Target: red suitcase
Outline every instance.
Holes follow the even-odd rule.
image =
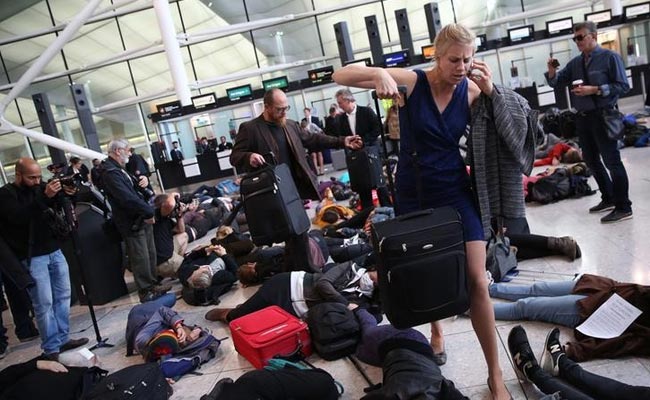
[[[310,337],[306,323],[277,306],[270,306],[263,309],[236,319],[229,324],[233,341],[236,351],[250,362],[257,369],[263,368],[271,358],[277,355],[284,355],[289,354],[300,348],[304,356],[308,356],[312,353]]]

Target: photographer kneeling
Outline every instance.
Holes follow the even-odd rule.
[[[64,238],[57,234],[58,229],[50,223],[51,216],[61,211],[66,199],[70,205],[70,199],[63,196],[62,191],[71,196],[77,190],[72,186],[63,186],[59,179],[52,179],[46,184],[42,182],[41,166],[32,158],[22,158],[15,164],[15,182],[6,185],[0,189],[0,206],[3,211],[0,215],[0,233],[16,257],[23,265],[34,279],[35,285],[28,288],[42,342],[41,346],[45,357],[51,360],[57,360],[59,353],[85,344],[89,341],[85,338],[73,340],[69,339],[69,318],[71,291],[67,262],[60,248],[61,242]]]
[[[188,243],[188,236],[185,230],[185,223],[182,217],[188,207],[179,201],[177,195],[161,194],[154,199],[155,215],[154,234],[156,249],[156,271],[159,276],[164,277],[177,278],[177,272],[183,261]]]

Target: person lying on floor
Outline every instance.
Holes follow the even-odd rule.
[[[574,328],[583,322],[607,300],[615,293],[644,312],[619,336],[609,339],[599,339],[586,336],[576,330],[574,331],[577,341],[568,343],[566,353],[573,361],[584,361],[596,358],[615,358],[632,355],[637,356],[650,355],[650,291],[650,287],[631,283],[621,283],[605,277],[589,274],[585,274],[575,280],[567,281],[535,282],[532,286],[508,283],[493,283],[489,285],[490,297],[511,300],[511,303],[501,302],[493,304],[496,320],[521,320],[542,321]]]
[[[570,359],[565,352],[559,338],[560,334],[558,328],[553,328],[547,335],[543,354],[541,368],[528,342],[527,334],[521,326],[517,325],[510,332],[508,339],[508,346],[520,379],[524,379],[534,384],[544,393],[550,395],[543,398],[577,400],[606,399],[627,400],[650,399],[650,387],[636,386],[630,385],[586,371],[578,364]]]
[[[370,391],[362,400],[385,399],[405,399],[422,398],[443,400],[460,399],[469,399],[457,390],[452,382],[443,377],[429,342],[422,333],[412,328],[400,330],[389,324],[379,326],[375,317],[362,307],[355,307],[354,312],[361,325],[362,336],[356,351],[356,356],[364,363],[383,368],[383,382],[379,389]]]
[[[181,283],[185,288],[197,290],[206,290],[203,296],[206,302],[213,304],[219,304],[219,296],[230,290],[233,285],[237,280],[236,272],[238,268],[234,258],[226,252],[223,246],[219,245],[211,245],[197,249],[187,256],[178,271],[178,276]],[[189,304],[193,304],[193,301],[185,300]]]
[[[58,362],[45,359],[40,356],[25,362],[9,366],[0,372],[0,399],[7,400],[32,400],[37,399],[68,400],[80,398],[84,382],[84,376],[88,368],[68,367]]]
[[[201,327],[189,327],[184,324],[184,319],[175,311],[170,308],[175,304],[175,294],[167,294],[153,301],[135,306],[128,313],[126,332],[127,356],[132,355],[134,349],[148,362],[157,360],[163,356],[173,354],[195,342],[203,333]]]
[[[534,166],[554,165],[558,165],[561,163],[565,163],[570,164],[577,163],[582,161],[582,155],[580,150],[568,144],[560,142],[552,146],[552,148],[547,152],[545,156],[539,158],[534,161]]]
[[[377,272],[359,267],[354,262],[346,262],[334,266],[324,273],[307,273],[303,271],[286,272],[277,274],[264,283],[260,289],[244,303],[234,308],[214,308],[205,314],[206,319],[212,321],[219,321],[227,323],[235,319],[273,305],[278,306],[298,318],[303,318],[306,314],[309,307],[321,302],[336,302],[348,305],[349,301],[346,295],[371,297],[377,282]]]

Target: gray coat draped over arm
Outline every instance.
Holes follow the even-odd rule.
[[[529,175],[532,171],[538,126],[538,111],[530,109],[526,99],[510,89],[495,84],[492,95],[488,96],[482,93],[472,107],[471,128],[468,141],[472,179],[486,239],[491,236],[490,230],[492,218],[498,216],[508,219],[525,218],[525,209],[522,182],[522,174]]]

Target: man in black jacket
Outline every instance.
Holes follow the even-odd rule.
[[[315,150],[320,150],[326,148],[360,148],[362,144],[359,136],[348,136],[344,138],[335,138],[320,134],[306,134],[295,121],[287,119],[286,115],[290,108],[287,98],[284,92],[278,89],[271,89],[264,94],[264,112],[255,119],[241,123],[230,158],[231,164],[236,167],[238,171],[249,171],[263,166],[266,162],[263,156],[271,152],[275,155],[278,164],[287,164],[290,169],[301,199],[319,199],[316,177],[307,164],[305,147]],[[286,241],[285,245],[287,270],[298,270],[302,269],[311,270],[308,254],[308,235],[305,233]]]
[[[145,302],[153,300],[171,289],[171,285],[157,285],[156,274],[156,252],[153,233],[154,213],[153,207],[147,202],[154,193],[147,190],[149,182],[146,176],[142,175],[137,178],[127,172],[124,168],[128,161],[131,150],[127,139],[118,139],[110,142],[108,146],[108,158],[102,163],[103,173],[102,179],[105,190],[112,208],[113,220],[125,243],[128,257],[141,302]]]
[[[184,158],[182,151],[179,149],[179,145],[177,141],[173,141],[175,142],[172,142],[173,148],[170,152],[172,161],[176,162],[180,162],[185,159]]]
[[[4,186],[0,191],[0,233],[14,254],[28,270],[36,284],[28,288],[42,340],[41,347],[46,357],[57,359],[60,351],[65,351],[86,344],[87,338],[69,340],[69,316],[71,291],[67,262],[60,248],[60,238],[56,237],[47,217],[52,208],[59,208],[62,204],[59,192],[64,190],[67,195],[72,195],[76,189],[61,184],[60,180],[54,179],[45,184],[41,182],[41,166],[32,158],[21,158],[16,164],[15,169],[16,177],[15,182]]]
[[[363,141],[365,150],[370,155],[374,155],[379,163],[383,165],[382,158],[380,153],[378,135],[379,137],[382,127],[375,112],[369,107],[358,106],[354,97],[349,89],[341,89],[336,92],[335,96],[339,107],[344,111],[338,118],[339,135],[344,136],[356,135],[361,137]],[[378,167],[377,174],[377,193],[381,206],[391,206],[390,196],[386,187],[379,175],[383,174]],[[359,195],[362,207],[365,208],[373,206],[372,195],[372,186],[361,189],[356,187]],[[349,170],[351,176],[360,171]]]

